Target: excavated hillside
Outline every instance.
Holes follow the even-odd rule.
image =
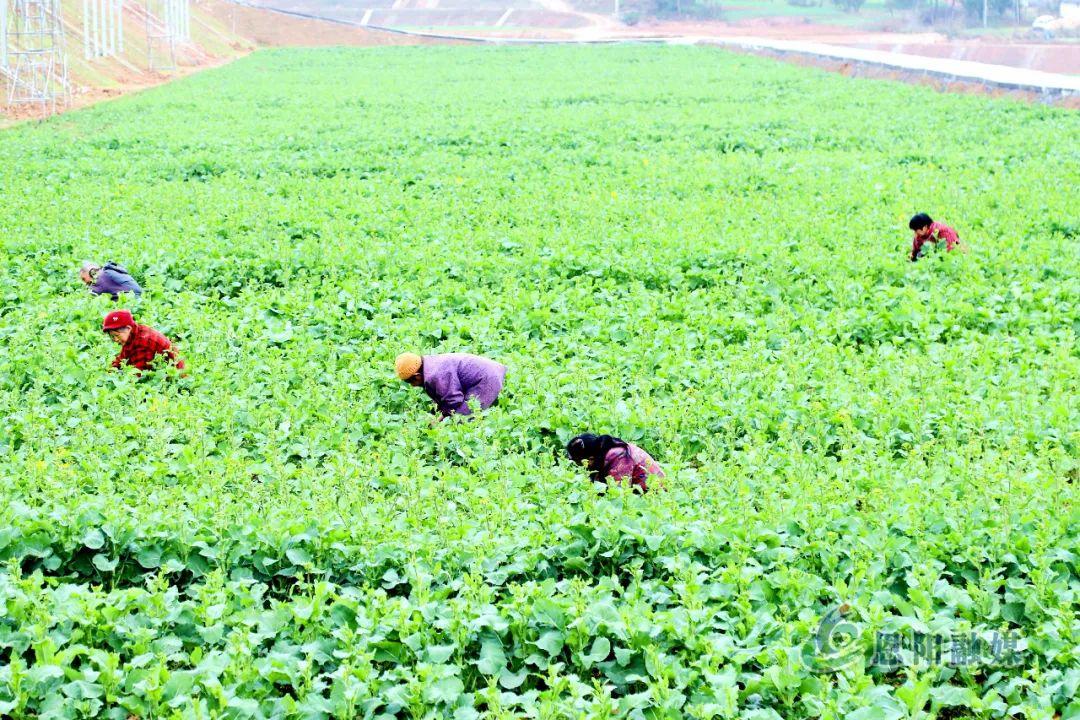
[[[175,68],[160,70],[161,50],[155,50],[155,69],[151,68],[150,45],[157,17],[147,17],[143,0],[126,0],[123,5],[122,50],[114,56],[86,58],[85,48],[83,0],[62,0],[63,19],[70,99],[60,110],[75,108],[156,85],[204,69],[226,63],[259,47],[280,46],[417,44],[423,40],[316,20],[301,18],[220,0],[193,0],[190,7],[190,41],[175,44]],[[6,105],[8,89],[4,80],[0,80],[0,125],[49,114],[38,104]]]

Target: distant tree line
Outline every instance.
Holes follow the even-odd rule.
[[[707,19],[720,17],[722,7],[720,0],[628,0],[622,3],[622,19],[629,24],[634,24],[640,19],[646,17],[669,18],[698,18]]]
[[[985,21],[987,17],[1007,17],[1021,23],[1021,6],[1036,3],[1040,0],[886,0],[887,7],[894,10],[909,12],[925,23],[954,21],[966,18]],[[722,5],[720,0],[622,0],[619,5],[622,21],[632,25],[644,17],[667,18],[698,18],[705,19],[721,17]],[[848,12],[857,13],[865,4],[867,0],[786,0],[790,5],[798,7],[820,7],[830,3]]]
[[[1004,15],[1019,14],[1020,3],[1016,0],[959,0],[955,2],[951,0],[888,0],[887,5],[892,8],[902,10],[911,10],[919,13],[922,19],[929,21],[936,19],[947,19],[958,14],[963,14],[973,18],[981,18],[984,12],[996,15]]]
[[[831,2],[846,11],[851,12],[856,12],[865,4],[865,0],[831,0]],[[788,4],[799,7],[820,7],[825,4],[825,0],[788,0]]]
[[[963,16],[978,19],[989,15],[1015,17],[1017,23],[1021,23],[1021,6],[1029,2],[1019,0],[886,0],[887,7],[897,10],[908,11],[918,14],[920,19],[925,22],[943,21]],[[867,0],[828,0],[833,4],[848,12],[858,12]],[[800,7],[819,7],[825,4],[827,0],[787,0],[790,5]]]

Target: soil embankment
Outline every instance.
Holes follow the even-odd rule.
[[[379,12],[423,12],[431,3],[414,8],[408,0],[387,0],[390,10],[368,10],[355,19],[356,8],[336,9],[345,15],[325,18],[304,17],[307,6],[300,0],[247,0],[243,5],[229,0],[193,0],[191,7],[191,41],[176,46],[175,69],[152,70],[147,52],[146,20],[139,5],[127,4],[124,11],[124,53],[114,58],[83,58],[82,5],[78,0],[64,0],[64,20],[69,60],[70,100],[62,109],[77,108],[164,83],[204,69],[219,66],[260,47],[293,46],[361,46],[406,45],[455,42],[438,36],[459,34],[451,29],[423,28],[436,37],[386,31],[373,22],[371,30],[361,24],[390,17],[377,16]],[[799,18],[753,18],[735,22],[645,21],[631,27],[621,24],[608,15],[582,11],[565,0],[536,0],[538,6],[528,11],[552,16],[541,27],[515,27],[513,22],[468,30],[466,34],[477,39],[498,39],[570,41],[614,41],[636,39],[700,42],[750,36],[780,40],[809,42],[951,60],[971,61],[1053,73],[1080,72],[1080,45],[999,40],[955,40],[935,32],[915,33],[870,32],[856,28],[807,22]],[[763,50],[762,54],[851,74],[927,83],[948,91],[972,91],[1034,99],[1031,93],[1003,91],[977,83],[955,82],[897,70],[808,55],[800,56]],[[37,105],[0,106],[0,125],[49,114]],[[1068,107],[1080,104],[1076,96],[1053,100]],[[500,16],[502,21],[526,10],[505,10]],[[334,6],[322,12],[336,12]]]
[[[309,19],[241,5],[224,0],[199,0],[191,2],[191,40],[175,45],[175,66],[166,70],[152,68],[148,53],[147,22],[141,6],[128,3],[124,8],[123,52],[111,57],[87,59],[84,55],[82,3],[72,0],[64,0],[63,19],[68,62],[69,99],[55,108],[62,111],[83,107],[158,85],[206,69],[223,65],[260,47],[347,45],[351,46],[412,45],[434,42],[420,38],[365,29],[327,21]],[[5,105],[8,85],[0,79],[0,127],[16,121],[40,118],[52,112],[38,104]],[[158,49],[154,65],[173,64]]]

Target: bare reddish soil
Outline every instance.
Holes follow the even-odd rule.
[[[467,32],[468,36],[491,38],[549,39],[598,41],[631,38],[718,38],[751,37],[822,43],[957,60],[962,60],[1059,73],[1080,73],[1080,44],[1059,42],[1019,41],[998,38],[957,40],[937,32],[909,33],[865,30],[851,27],[814,23],[805,18],[789,17],[754,18],[735,22],[701,21],[646,20],[631,26],[618,24],[608,16],[578,11],[559,0],[536,0],[547,7],[550,15],[562,18],[573,17],[585,23],[547,22],[522,23],[519,19],[498,28],[478,28]],[[536,11],[538,17],[544,13]]]
[[[365,29],[338,23],[303,18],[235,4],[224,0],[203,0],[200,6],[208,8],[211,14],[236,33],[262,46],[340,46],[418,45],[432,42],[421,38]]]
[[[828,58],[818,58],[802,55],[780,55],[764,51],[756,54],[776,57],[785,61],[807,67],[815,67],[838,73],[848,77],[862,77],[900,81],[933,88],[941,92],[975,94],[999,98],[1004,97],[1033,103],[1042,101],[1038,93],[989,87],[983,84],[974,82],[950,81],[939,78],[917,75],[900,70],[892,70],[881,67],[871,67]],[[1080,109],[1080,96],[1070,96],[1055,100],[1053,104],[1058,107],[1073,109]]]
[[[932,44],[905,42],[843,42],[842,44],[869,49],[1010,66],[1064,74],[1075,74],[1080,72],[1080,45],[1069,45],[1049,43],[1009,43],[978,41],[953,41]]]
[[[124,95],[143,90],[207,69],[225,64],[247,52],[242,52],[226,57],[209,57],[199,64],[178,64],[176,68],[167,73],[146,71],[119,70],[111,73],[110,78],[114,83],[113,87],[104,88],[81,85],[72,88],[68,103],[57,105],[57,112],[66,112],[120,97]],[[25,120],[39,120],[54,114],[48,107],[37,104],[8,105],[0,105],[0,120],[20,121]]]
[[[207,15],[193,16],[193,23],[199,25],[201,31],[228,43],[216,56],[197,46],[177,47],[177,68],[166,72],[156,72],[112,59],[99,60],[97,70],[108,78],[111,87],[99,87],[83,84],[74,79],[69,103],[58,108],[63,112],[91,105],[162,84],[207,69],[224,65],[260,46],[341,46],[413,45],[440,42],[411,36],[364,29],[336,23],[297,17],[239,5],[223,0],[200,0],[198,9]],[[49,108],[36,104],[9,106],[0,105],[0,128],[6,122],[40,119],[52,114]]]
[[[715,21],[662,21],[644,22],[618,31],[623,35],[734,37],[749,36],[786,40],[824,43],[942,58],[970,61],[1061,73],[1080,73],[1080,44],[1027,41],[1019,42],[999,39],[956,40],[935,32],[916,33],[874,32],[841,26],[812,23],[803,18],[774,17],[753,19],[730,23]]]
[[[546,10],[518,10],[534,13],[539,26],[544,12],[559,18],[547,27],[499,28],[470,31],[469,36],[532,39],[614,40],[633,37],[694,38],[749,36],[824,43],[1028,68],[1050,72],[1073,73],[1080,71],[1080,45],[992,40],[951,40],[940,33],[906,33],[872,32],[846,27],[813,23],[803,18],[776,17],[752,19],[729,23],[714,21],[645,21],[632,26],[620,25],[609,16],[579,11],[564,0],[537,0]],[[79,88],[73,92],[69,109],[81,107],[154,86],[208,68],[220,66],[261,46],[361,46],[439,44],[451,41],[367,29],[346,24],[304,18],[222,0],[200,0],[199,9],[208,15],[203,28],[228,42],[227,51],[214,55],[192,47],[178,58],[178,68],[166,74],[116,66],[109,71],[114,88]],[[943,90],[1003,94],[975,84],[949,83],[882,69],[870,69],[825,59],[797,59],[785,55],[784,60],[865,76],[885,77],[932,85]],[[18,121],[43,116],[39,106],[2,108],[5,117]],[[1066,98],[1058,103],[1072,108],[1080,104],[1079,98]]]

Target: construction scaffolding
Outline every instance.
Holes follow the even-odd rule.
[[[150,70],[170,70],[176,68],[176,44],[190,40],[190,0],[145,0],[144,8],[147,40],[147,65]]]
[[[115,56],[124,51],[123,23],[123,0],[83,0],[84,55],[86,59]]]
[[[6,101],[8,105],[27,104],[40,104],[44,113],[54,112],[59,104],[66,104],[69,99],[69,87],[60,0],[0,0],[0,74],[6,86]]]

